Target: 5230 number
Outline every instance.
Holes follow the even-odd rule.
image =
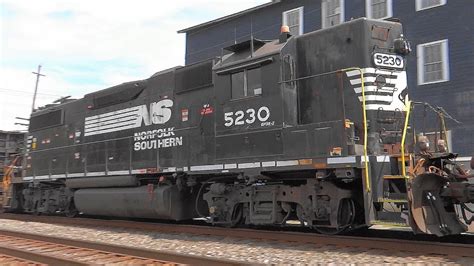
[[[239,125],[252,124],[258,120],[258,121],[262,122],[266,122],[270,117],[270,111],[268,107],[264,106],[256,110],[252,108],[245,110],[247,111],[240,110],[233,112],[228,112],[224,113],[224,122],[225,120],[224,126],[229,127],[235,125]]]
[[[374,53],[374,63],[378,66],[390,67],[399,68],[403,68],[404,64],[403,57],[396,55],[378,53]]]

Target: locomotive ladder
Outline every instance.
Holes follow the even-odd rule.
[[[402,134],[402,138],[400,146],[400,153],[390,155],[392,158],[396,158],[400,169],[399,168],[401,174],[397,175],[383,175],[383,182],[387,182],[387,186],[384,186],[383,197],[376,199],[378,203],[382,204],[382,208],[384,211],[386,206],[389,206],[393,214],[399,213],[401,219],[403,217],[402,213],[406,211],[399,206],[408,205],[407,188],[407,182],[409,178],[408,172],[413,168],[413,159],[411,154],[405,154],[407,132],[408,130],[408,123],[410,118],[411,106],[412,108],[411,101],[408,101],[406,108],[406,115]],[[379,220],[373,221],[374,224],[378,224],[398,226],[407,226],[407,224],[402,222],[390,222],[378,219]],[[390,189],[394,190],[396,193],[390,193]],[[389,191],[384,191],[386,187]]]
[[[3,195],[1,203],[2,203],[2,208],[4,209],[9,208],[11,207],[12,195],[12,191],[11,182],[14,172],[16,168],[15,166],[17,162],[20,158],[18,155],[11,163],[9,166],[5,167],[5,169],[2,184]]]

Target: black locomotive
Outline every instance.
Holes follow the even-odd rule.
[[[452,166],[455,155],[448,153],[426,153],[421,164],[407,140],[415,132],[408,124],[411,109],[407,93],[405,65],[410,48],[399,23],[361,18],[329,28],[294,37],[283,31],[279,40],[269,41],[253,39],[227,47],[219,58],[159,72],[147,79],[126,83],[87,95],[81,99],[51,106],[34,112],[31,116],[23,173],[12,180],[8,210],[48,214],[62,213],[71,216],[78,214],[184,220],[202,217],[211,223],[226,226],[251,225],[285,225],[295,221],[325,233],[336,233],[381,222],[409,223],[415,231],[441,235],[456,234],[466,230],[465,224],[459,221],[455,206],[462,206],[463,214],[474,197],[474,188],[462,179],[469,177]],[[434,199],[424,199],[429,191]],[[405,171],[411,164],[410,173]]]

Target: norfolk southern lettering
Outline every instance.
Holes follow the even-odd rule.
[[[172,113],[171,107],[173,106],[173,101],[170,99],[165,99],[160,101],[151,103],[149,110],[146,104],[115,111],[92,116],[85,118],[85,136],[89,136],[115,132],[129,129],[141,127],[142,125],[147,126],[164,124],[170,120]]]
[[[165,124],[170,120],[172,113],[171,107],[174,105],[172,99],[165,99],[160,101],[151,103],[148,110],[147,105],[142,105],[88,117],[85,120],[85,136],[95,135],[125,130],[144,126],[159,125]],[[136,151],[174,147],[183,145],[183,141],[182,137],[176,137],[174,131],[174,127],[150,130],[134,133],[134,150]]]
[[[139,132],[134,134],[134,150],[136,151],[165,148],[171,147],[182,146],[183,144],[183,137],[176,137],[174,131],[174,126],[169,128],[161,129],[145,131]]]

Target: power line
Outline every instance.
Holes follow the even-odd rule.
[[[27,94],[32,95],[34,94],[31,92],[19,90],[9,89],[4,88],[0,88],[0,90],[5,91],[9,91],[14,92]],[[52,94],[44,93],[37,93],[37,95],[50,96],[57,97],[61,97],[61,95]]]

